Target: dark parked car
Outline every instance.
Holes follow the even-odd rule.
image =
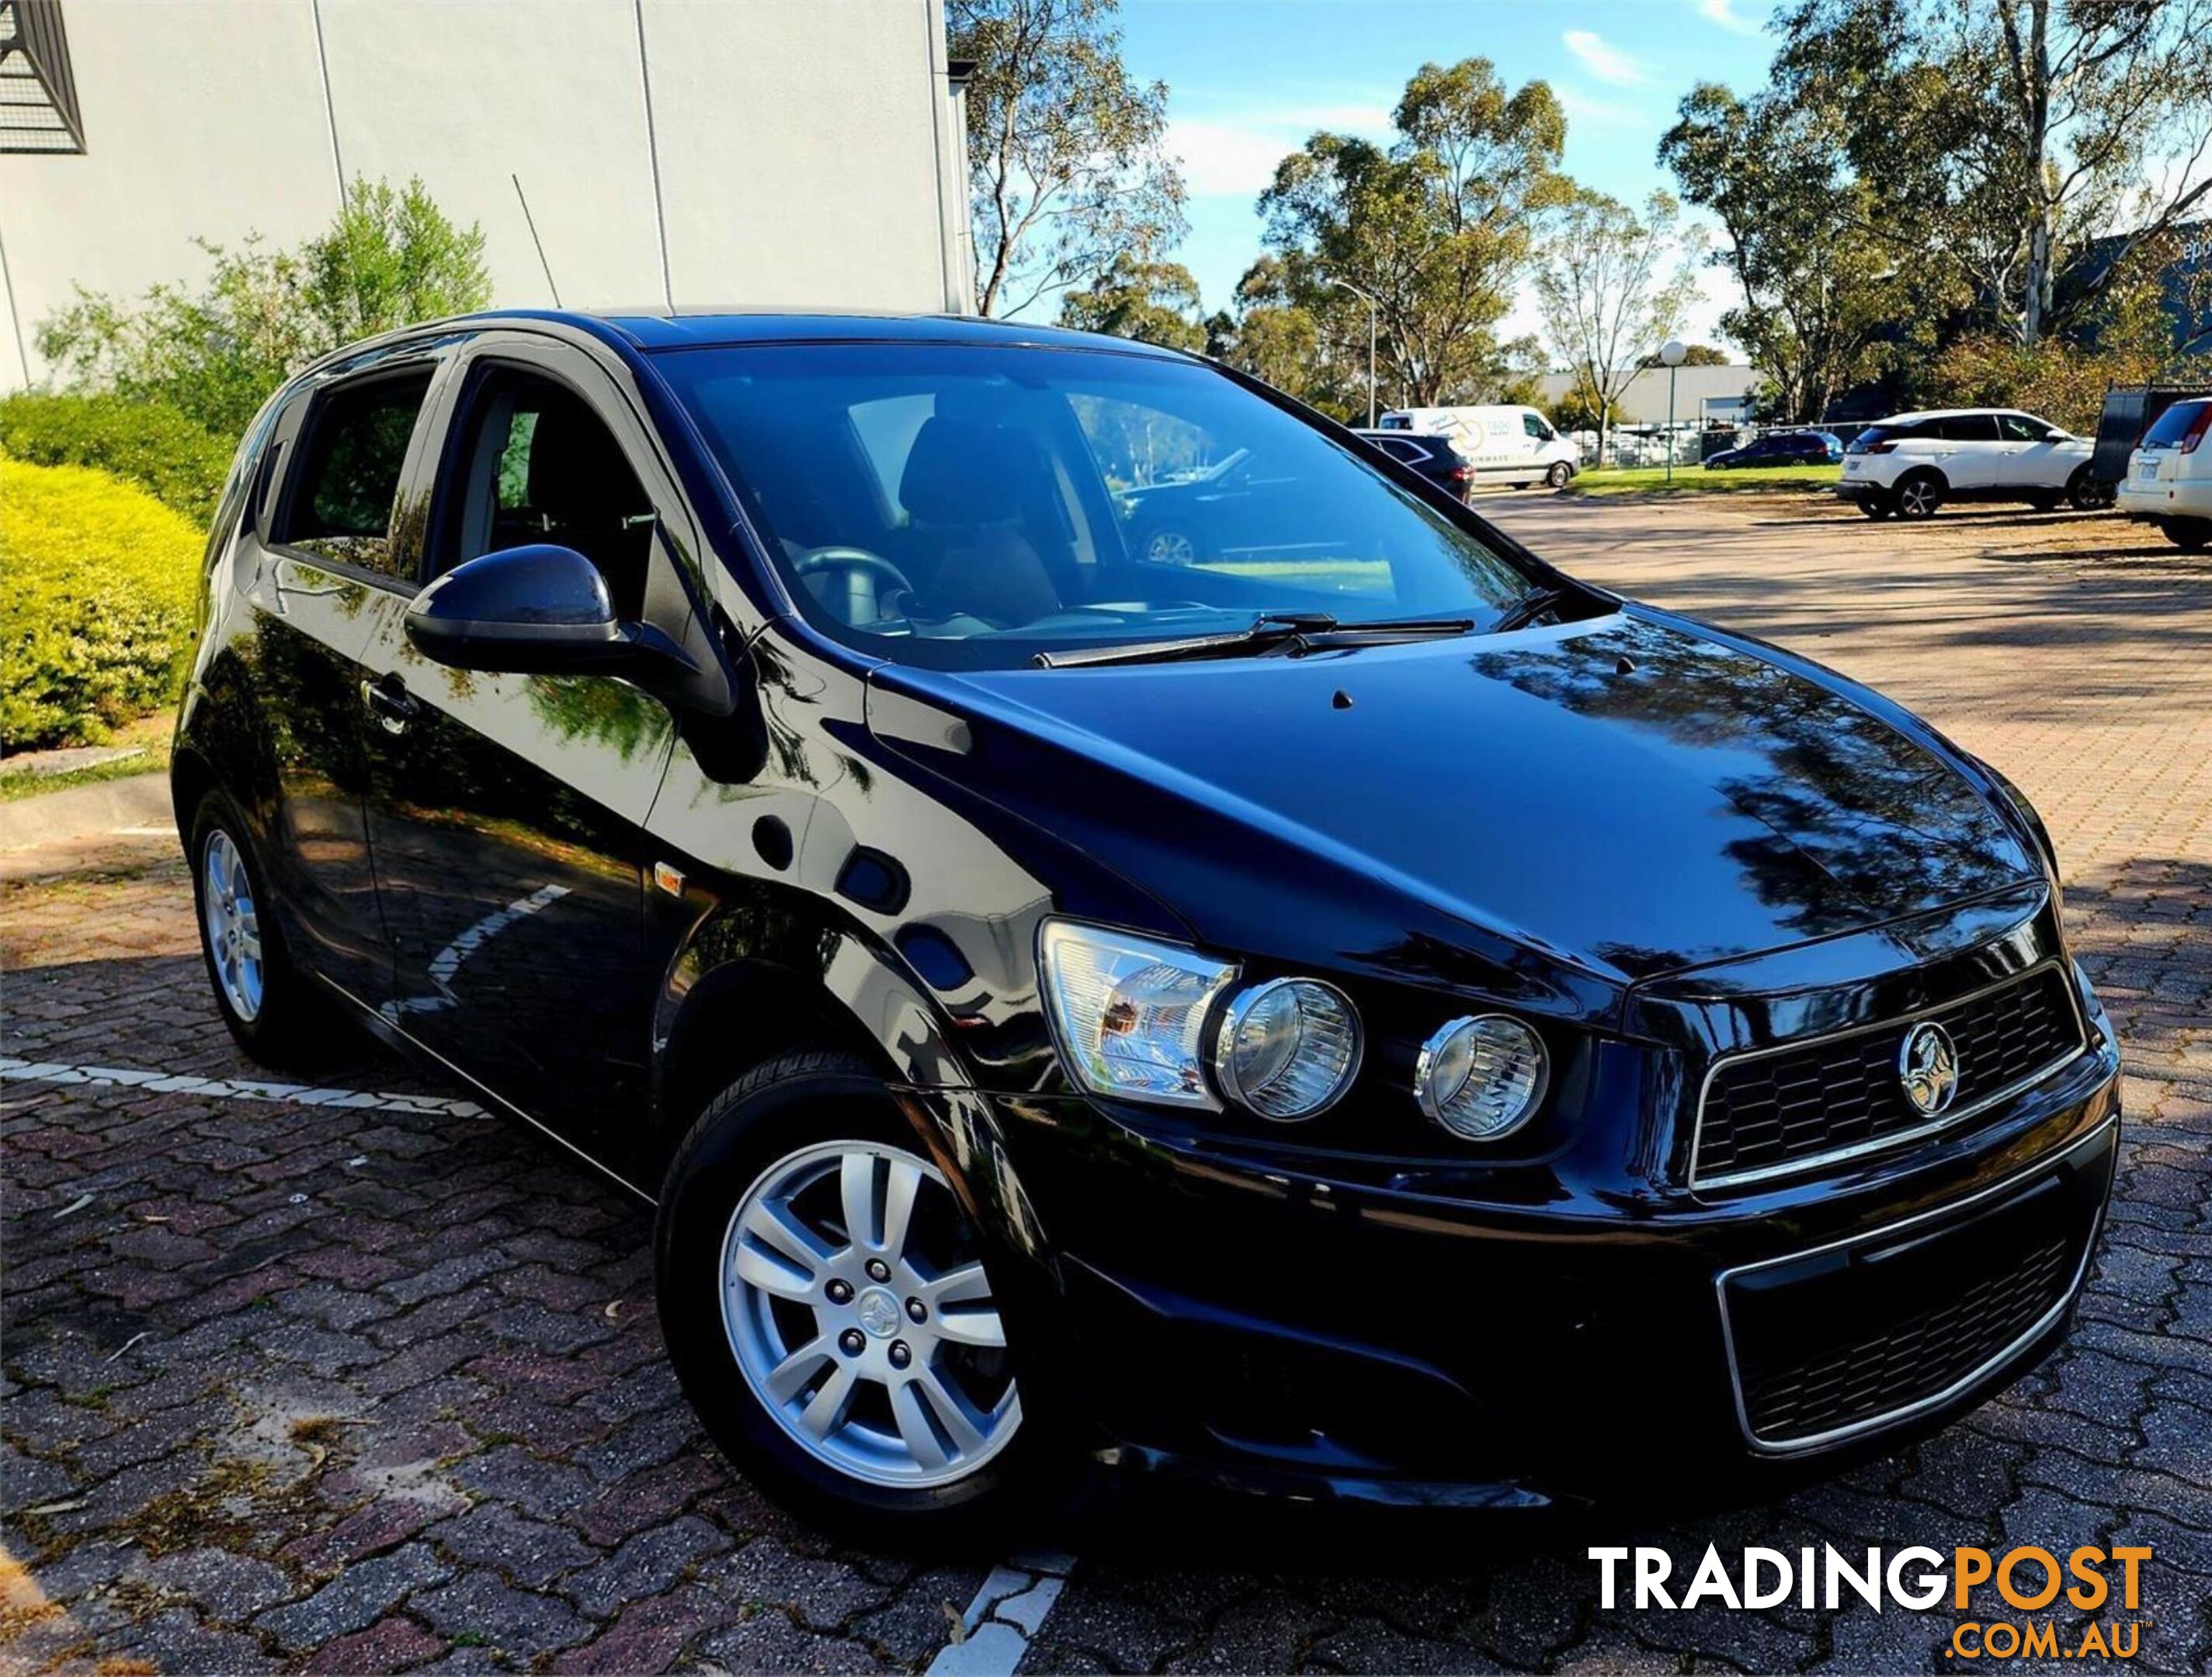
[[[1465,499],[1475,478],[1475,465],[1459,448],[1455,439],[1443,434],[1359,428],[1355,434],[1457,498]]]
[[[1708,471],[1764,466],[1832,464],[1842,460],[1844,447],[1840,437],[1820,430],[1763,434],[1744,445],[1711,454],[1702,462]]]
[[[217,513],[172,775],[217,1005],[248,1053],[275,1063],[313,1055],[340,1014],[435,1062],[656,1206],[659,1320],[684,1388],[732,1459],[793,1504],[889,1540],[1009,1514],[1079,1455],[1296,1496],[1517,1507],[1686,1473],[1701,1486],[1895,1445],[2016,1379],[2064,1332],[2106,1200],[2119,1110],[2115,1034],[2064,945],[2050,841],[2018,792],[1899,707],[1799,657],[1577,582],[1333,424],[1218,367],[1122,340],[960,319],[515,315],[440,322],[337,354],[283,387],[244,439]],[[1219,560],[1162,563],[1143,538],[1149,507],[1243,466],[1213,518]]]

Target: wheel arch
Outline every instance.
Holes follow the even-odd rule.
[[[818,978],[778,962],[744,957],[700,973],[678,993],[663,993],[655,1030],[653,1087],[658,1150],[664,1162],[690,1124],[721,1090],[775,1055],[805,1048],[837,1048],[854,1054],[886,1079],[897,1076],[897,1067],[848,1011],[841,1007]]]

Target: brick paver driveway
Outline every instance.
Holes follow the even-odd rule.
[[[853,1553],[793,1525],[721,1466],[691,1420],[659,1356],[641,1211],[579,1166],[453,1100],[455,1091],[374,1056],[324,1074],[357,1103],[253,1087],[206,1000],[174,847],[124,842],[107,870],[5,887],[6,1054],[30,1062],[168,1074],[168,1080],[8,1084],[0,1541],[0,1662],[120,1659],[168,1668],[466,1667],[869,1668],[922,1666],[942,1650],[988,1562]],[[1381,1528],[1132,1504],[1073,1534],[1085,1558],[1025,1657],[1024,1668],[1942,1668],[1950,1615],[1600,1612],[1588,1542],[1664,1542],[1685,1577],[1706,1541],[1740,1546],[2148,1543],[2141,1664],[2204,1669],[2212,1644],[2212,564],[2187,561],[2112,520],[1948,513],[1928,528],[1869,525],[1812,498],[1606,505],[1527,495],[1485,503],[1523,539],[1597,580],[1790,643],[1890,690],[2011,774],[2044,809],[2068,865],[2070,929],[2127,1041],[2129,1125],[2114,1217],[2069,1348],[2044,1371],[1930,1443],[1776,1504],[1668,1525],[1613,1515],[1587,1531],[1394,1522]]]

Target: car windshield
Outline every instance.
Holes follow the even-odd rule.
[[[726,472],[807,617],[835,638],[878,656],[942,667],[1014,667],[1043,652],[1220,634],[1251,626],[1262,614],[1326,614],[1339,624],[1459,617],[1487,623],[1538,580],[1505,555],[1318,429],[1202,364],[1103,350],[868,343],[757,345],[662,352],[657,362]]]

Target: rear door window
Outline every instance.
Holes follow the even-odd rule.
[[[307,420],[307,437],[284,508],[277,542],[340,564],[389,575],[398,574],[390,538],[395,504],[410,438],[432,376],[425,368],[337,387],[322,395]]]
[[[1995,416],[1987,414],[1950,416],[1935,422],[1936,434],[1942,441],[1964,442],[1987,442],[1997,441],[1998,435]]]

